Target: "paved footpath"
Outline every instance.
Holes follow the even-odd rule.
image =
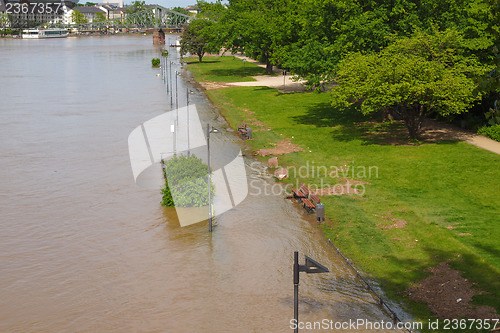
[[[451,140],[460,140],[468,143],[483,149],[488,150],[497,154],[500,154],[500,142],[490,139],[486,137],[460,128],[453,125],[439,122],[432,120],[426,120],[426,124],[423,126],[426,135],[436,135],[440,137],[440,139]]]

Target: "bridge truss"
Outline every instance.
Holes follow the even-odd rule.
[[[41,26],[45,26],[48,28],[68,28],[82,30],[104,30],[108,28],[121,29],[158,29],[162,28],[169,29],[181,29],[183,25],[188,24],[194,17],[168,9],[159,5],[155,5],[146,8],[146,9],[132,14],[128,14],[123,18],[118,18],[88,23],[74,24],[52,23],[45,23]],[[75,8],[77,11],[78,7]]]

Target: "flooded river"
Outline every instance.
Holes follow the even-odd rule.
[[[281,195],[249,195],[240,205],[217,218],[214,233],[207,232],[207,222],[181,228],[170,210],[160,207],[160,192],[135,185],[128,154],[127,137],[141,123],[172,109],[158,69],[151,69],[151,59],[159,54],[150,36],[122,36],[32,40],[0,39],[0,291],[0,332],[291,332],[289,325],[293,315],[293,250],[299,250],[302,264],[304,253],[330,268],[329,274],[301,274],[300,295],[300,321],[365,319],[378,322],[391,320],[311,224],[313,218]],[[224,128],[202,93],[189,83],[185,69],[181,69],[176,51],[170,50],[174,68],[182,73],[179,84],[179,104],[184,106],[186,86],[194,92],[189,97],[197,106],[201,120]],[[213,157],[223,155],[226,146],[238,146],[239,138],[225,130],[213,138]],[[273,181],[250,159],[246,159],[248,178],[256,184],[268,184]]]

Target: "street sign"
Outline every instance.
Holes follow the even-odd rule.
[[[305,266],[301,265],[306,273],[325,273],[330,271],[324,266],[320,264],[316,261],[312,259],[307,256],[305,256],[305,260],[306,260]]]

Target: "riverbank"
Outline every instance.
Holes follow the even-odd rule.
[[[278,156],[280,165],[289,169],[290,177],[285,184],[305,183],[314,188],[346,188],[345,184],[350,183],[358,189],[358,194],[321,196],[330,222],[319,226],[322,231],[366,272],[379,282],[390,297],[403,300],[418,319],[427,320],[431,317],[495,317],[500,308],[500,245],[497,239],[500,226],[497,190],[500,186],[500,156],[458,140],[446,140],[428,134],[420,143],[405,139],[406,130],[400,122],[380,122],[374,118],[366,117],[354,110],[333,110],[329,102],[329,95],[306,92],[283,93],[268,87],[229,87],[206,90],[207,94],[234,130],[243,120],[252,127],[254,140],[244,142],[255,152],[274,148],[283,142],[289,142],[300,150]],[[200,75],[206,80],[211,80],[209,63],[207,62]],[[191,63],[189,69],[197,68],[198,64]],[[425,278],[435,279],[430,285]],[[215,64],[217,58],[212,58],[210,63]],[[271,156],[261,157],[265,162]],[[425,294],[435,296],[425,298]]]

